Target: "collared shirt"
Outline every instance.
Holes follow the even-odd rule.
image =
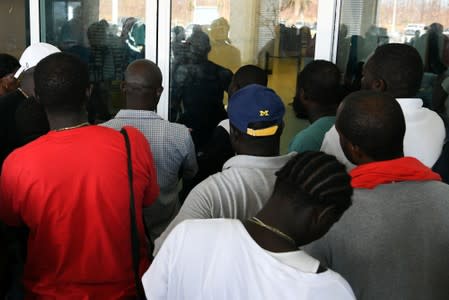
[[[120,110],[114,119],[102,124],[104,126],[110,127],[119,130],[125,125],[133,126],[139,129],[147,139],[154,157],[157,173],[158,182],[161,193],[157,201],[164,205],[172,204],[173,202],[178,200],[178,191],[179,171],[182,170],[183,178],[189,179],[194,177],[198,169],[194,146],[189,131],[184,125],[168,122],[154,112],[141,110]]]
[[[423,103],[421,99],[415,98],[402,98],[396,99],[400,105],[405,118],[406,128],[404,139],[404,156],[408,156],[415,157],[428,167],[432,167],[438,159],[441,153],[446,134],[443,121],[437,113],[426,108],[422,107]],[[334,125],[326,134],[321,147],[321,151],[336,156],[338,160],[344,164],[349,171],[355,167],[346,157],[341,147],[339,140],[339,135]]]
[[[275,173],[289,161],[297,152],[293,152],[283,156],[267,157],[243,155],[238,155],[228,160],[223,167],[223,171],[210,176],[194,188],[187,197],[179,213],[159,238],[155,242],[155,249],[154,254],[156,254],[163,242],[174,227],[181,222],[187,219],[229,218],[243,220],[255,216],[259,210],[263,207],[271,195],[273,190],[276,177]]]

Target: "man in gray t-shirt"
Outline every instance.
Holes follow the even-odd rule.
[[[225,164],[222,171],[211,176],[200,183],[190,192],[178,214],[163,233],[155,242],[155,250],[153,254],[156,254],[164,241],[175,226],[185,220],[190,219],[228,218],[244,220],[255,215],[263,206],[271,195],[275,180],[275,174],[295,153],[279,156],[280,137],[282,133],[285,110],[283,102],[274,91],[261,85],[251,84],[235,92],[229,101],[228,112],[230,123],[230,140],[233,148],[237,155],[228,160]]]
[[[345,154],[357,167],[351,171],[351,183],[354,188],[353,205],[324,238],[307,246],[306,250],[312,255],[347,279],[358,299],[447,299],[449,294],[449,277],[447,273],[449,266],[449,186],[441,182],[438,174],[434,173],[415,158],[403,156],[403,139],[405,131],[405,121],[399,105],[391,96],[373,92],[358,92],[347,97],[339,108],[337,115],[336,127],[340,137],[340,143]]]

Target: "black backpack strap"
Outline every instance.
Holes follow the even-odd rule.
[[[127,154],[128,176],[129,185],[130,191],[130,225],[131,241],[132,257],[134,277],[137,295],[137,299],[146,299],[145,295],[139,274],[140,251],[139,236],[137,227],[136,214],[134,195],[133,184],[133,174],[132,167],[131,148],[129,138],[127,131],[123,127],[120,132],[124,136]]]

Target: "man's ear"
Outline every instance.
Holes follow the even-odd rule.
[[[366,155],[360,147],[349,142],[349,146],[351,150],[352,158],[353,160],[359,163],[365,161],[366,159]]]
[[[379,92],[383,92],[385,91],[387,87],[385,81],[382,79],[374,79],[371,84],[371,90]]]
[[[157,99],[161,99],[160,98],[163,92],[164,88],[162,86],[160,87],[157,89],[156,88],[156,93]]]

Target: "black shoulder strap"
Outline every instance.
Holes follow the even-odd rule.
[[[126,146],[127,156],[128,173],[128,177],[130,192],[130,222],[131,244],[133,265],[134,277],[137,294],[137,299],[146,299],[142,284],[140,279],[139,272],[140,253],[139,236],[137,226],[135,204],[134,198],[133,183],[132,159],[131,156],[131,148],[128,134],[126,130],[122,127],[121,133],[124,137]]]

